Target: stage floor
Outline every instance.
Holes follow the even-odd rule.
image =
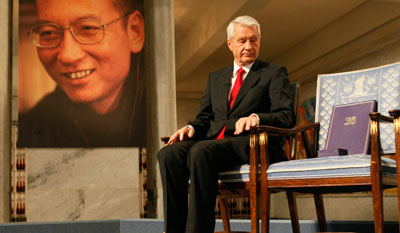
[[[163,233],[163,221],[158,219],[121,219],[119,220],[87,221],[61,222],[35,223],[16,223],[0,224],[0,233]],[[337,232],[364,232],[362,233],[374,232],[373,227],[373,222],[345,221],[330,221],[328,224],[328,231]],[[271,220],[271,224],[270,233],[292,233],[290,220]],[[318,232],[318,226],[316,221],[310,220],[300,220],[301,233],[311,233]],[[235,231],[250,231],[250,220],[231,220],[231,229]],[[385,222],[385,232],[398,232],[398,222]],[[222,231],[223,229],[221,220],[217,220],[216,231]]]

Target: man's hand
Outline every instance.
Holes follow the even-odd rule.
[[[239,119],[235,124],[235,130],[234,135],[238,135],[241,134],[244,130],[248,131],[253,127],[255,127],[259,125],[259,120],[257,116],[258,115],[253,114],[248,117],[244,117]]]
[[[185,126],[183,127],[175,132],[175,133],[171,135],[169,140],[167,143],[167,145],[170,145],[178,141],[182,141],[187,138],[192,138],[194,135],[194,131],[191,127],[187,126]]]

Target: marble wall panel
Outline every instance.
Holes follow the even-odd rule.
[[[84,217],[85,207],[85,199],[84,190],[58,190],[56,189],[43,191],[43,190],[38,189],[36,190],[27,192],[26,201],[26,213],[28,222],[42,222],[65,221],[70,221],[79,220]]]
[[[28,179],[26,194],[27,222],[87,220],[95,220],[129,218],[140,218],[139,152],[137,148],[114,148],[100,149],[27,149],[26,154],[27,159],[26,172]]]
[[[140,197],[139,190],[132,188],[128,188],[124,189],[94,189],[86,190],[85,195],[85,214],[83,219],[87,220],[104,219],[113,219],[136,218],[140,218],[140,206],[138,201]],[[103,211],[106,209],[108,211]]]

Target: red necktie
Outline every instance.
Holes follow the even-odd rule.
[[[237,77],[234,85],[231,92],[231,97],[229,103],[229,109],[231,109],[238,93],[243,82],[243,74],[246,72],[241,68],[240,68],[237,73]],[[217,137],[217,139],[222,139],[224,138],[224,134],[226,127],[225,125],[224,127],[220,132]]]

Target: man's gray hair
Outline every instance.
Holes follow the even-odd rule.
[[[229,24],[227,28],[227,39],[230,40],[234,37],[234,27],[238,24],[246,26],[256,26],[258,30],[259,37],[261,38],[260,26],[258,22],[253,18],[249,16],[245,15],[246,16],[240,16],[236,18],[232,21]]]

